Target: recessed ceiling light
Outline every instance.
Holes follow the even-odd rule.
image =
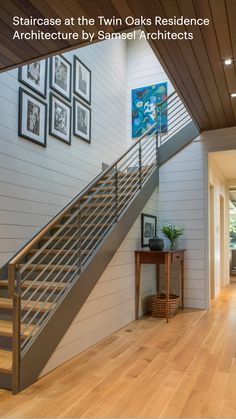
[[[231,96],[232,97],[236,97],[236,93],[231,93],[230,97]]]
[[[232,59],[226,59],[225,61],[224,59],[224,64],[227,65],[231,65],[232,63]]]

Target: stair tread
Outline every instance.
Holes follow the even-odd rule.
[[[0,320],[0,336],[11,337],[13,333],[13,325],[12,321],[4,320]],[[27,337],[31,332],[36,330],[37,326],[33,325],[31,325],[26,328],[28,329],[23,332],[23,337]],[[25,326],[24,322],[22,325],[22,329],[24,330]]]
[[[35,301],[34,300],[25,302],[26,301],[22,300],[21,304],[24,309],[27,310],[31,309],[31,308],[36,311],[39,311],[44,312],[53,307],[53,303],[40,301],[37,302]],[[9,298],[0,297],[0,309],[12,309],[13,307],[13,300]]]
[[[56,254],[58,253],[59,255],[66,254],[72,254],[78,251],[78,249],[71,250],[61,249],[45,249],[41,251],[40,254],[45,254],[49,253]],[[29,254],[33,254],[37,253],[40,249],[32,249],[27,253]],[[87,251],[85,250],[83,250],[82,253],[87,253]]]
[[[51,236],[45,236],[47,237],[42,237],[41,241],[46,241],[50,239],[57,240],[57,241],[59,240],[63,241],[67,240],[76,241],[80,238],[78,237],[74,236],[66,236],[62,237],[58,236],[55,237]],[[81,238],[84,239],[90,238],[91,239],[97,239],[101,238],[101,236],[97,236],[96,235],[92,236],[82,236]]]
[[[4,373],[11,374],[12,370],[12,353],[13,352],[1,349],[0,350],[0,372]]]
[[[73,265],[67,265],[49,264],[41,264],[35,263],[37,264],[32,263],[25,269],[30,270],[28,269],[41,270],[45,269],[48,270],[54,270],[52,269],[58,270],[62,270],[66,271],[67,270],[76,271],[77,269],[77,267]],[[24,267],[25,266],[24,264],[20,264],[20,267]]]
[[[60,225],[56,225],[52,228],[54,229],[58,229],[63,226],[65,226],[67,228],[78,227],[81,225],[75,224],[69,224],[65,225],[61,224]],[[99,226],[97,227],[109,225],[108,223],[93,223],[95,224],[91,223],[92,224],[88,223],[90,224],[83,224],[83,227],[90,227],[88,226],[94,227]]]
[[[66,286],[67,285],[63,283],[57,284],[56,282],[44,281],[46,282],[38,281],[34,281],[27,280],[23,282],[22,281],[21,287],[23,288],[27,288],[31,286],[33,288],[38,288],[39,286],[42,288],[51,288],[51,289],[55,288],[60,289],[64,289]],[[0,287],[8,287],[8,280],[4,279],[6,280],[0,280]]]

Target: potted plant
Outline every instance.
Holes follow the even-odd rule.
[[[176,241],[179,237],[183,235],[184,229],[183,227],[180,227],[176,225],[171,222],[167,222],[161,227],[161,231],[164,236],[169,239],[170,243],[170,250],[175,250],[176,248]]]

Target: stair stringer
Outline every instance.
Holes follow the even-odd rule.
[[[108,233],[106,238],[86,268],[53,313],[39,334],[36,336],[27,352],[23,356],[20,363],[20,386],[19,391],[21,391],[36,381],[44,367],[68,329],[74,319],[83,305],[109,263],[147,202],[153,193],[159,182],[159,172],[157,167],[145,183],[126,210],[120,217],[118,221]]]

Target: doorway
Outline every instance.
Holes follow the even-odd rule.
[[[224,287],[225,283],[225,235],[225,203],[224,198],[221,194],[220,197],[220,206],[219,204],[220,210],[220,284],[221,288]]]
[[[210,209],[209,214],[209,225],[210,229],[209,240],[210,240],[209,245],[209,250],[210,250],[209,254],[210,258],[209,262],[210,278],[210,295],[212,300],[215,296],[215,255],[214,236],[215,238],[214,225],[215,214],[214,205],[214,186],[210,184],[209,191],[209,201],[210,199],[209,205]]]

